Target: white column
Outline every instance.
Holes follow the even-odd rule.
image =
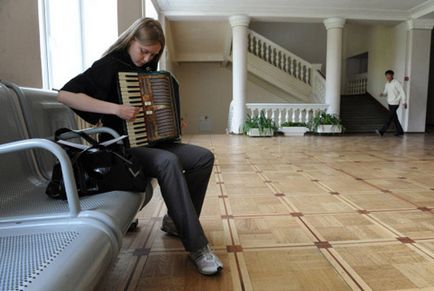
[[[327,113],[339,115],[340,114],[341,84],[342,51],[342,32],[345,22],[345,18],[335,17],[324,20],[324,24],[327,30],[326,78],[326,84],[325,103],[329,105]]]
[[[247,49],[248,41],[247,37],[248,33],[248,26],[251,19],[245,15],[236,15],[229,18],[232,29],[232,79],[233,95],[230,107],[229,120],[228,124],[229,128],[228,129],[230,133],[238,134],[242,133],[242,128],[246,115],[245,102],[246,104],[247,81]]]
[[[431,31],[434,25],[434,21],[427,19],[418,19],[416,20],[408,20],[407,25],[408,30],[407,37],[407,48],[406,75],[408,78],[405,88],[408,100],[408,109],[406,110],[401,108],[403,125],[405,131],[414,132],[425,132],[428,91],[429,66],[430,60],[431,36]]]

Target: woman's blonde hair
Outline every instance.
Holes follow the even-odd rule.
[[[144,17],[137,20],[126,30],[122,33],[114,44],[110,46],[108,50],[102,55],[105,56],[113,52],[127,50],[132,40],[138,40],[142,45],[153,45],[160,42],[161,47],[160,52],[154,57],[153,62],[158,62],[164,49],[165,45],[165,39],[163,30],[159,21],[151,18]]]

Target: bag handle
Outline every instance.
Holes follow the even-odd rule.
[[[61,135],[65,133],[71,133],[77,136],[82,138],[88,142],[93,146],[97,146],[99,145],[98,141],[97,141],[89,135],[83,132],[79,131],[75,131],[68,128],[61,128],[57,130],[56,131],[54,137],[55,141],[57,141],[61,139],[60,136]]]

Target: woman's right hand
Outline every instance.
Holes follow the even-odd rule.
[[[117,116],[125,120],[130,122],[135,120],[137,114],[139,113],[140,109],[141,108],[137,107],[126,105],[120,104],[119,106],[118,104]]]

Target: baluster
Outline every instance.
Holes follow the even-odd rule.
[[[303,111],[304,110],[300,109],[299,110],[298,122],[302,122],[302,119]]]
[[[258,53],[257,48],[256,38],[254,35],[252,38],[252,52],[256,57]]]
[[[297,78],[300,80],[302,80],[302,67],[300,62],[298,62],[297,67]]]
[[[290,109],[288,108],[286,109],[285,120],[283,121],[288,122],[289,120],[289,113]]]
[[[257,40],[256,45],[256,56],[260,58],[261,58],[262,50],[261,44],[261,40]]]
[[[292,122],[296,122],[296,109],[293,109],[292,112]]]
[[[305,118],[303,122],[307,124],[310,120],[310,109],[306,109],[306,111]]]
[[[253,53],[253,43],[252,36],[249,32],[248,37],[248,52]]]
[[[276,119],[275,114],[275,109],[272,108],[271,111],[271,120],[275,122],[275,117]]]
[[[268,54],[267,46],[265,42],[263,42],[263,52],[262,59],[266,61],[267,59],[267,52]]]
[[[282,70],[283,70],[282,61],[281,63],[282,57],[282,53],[280,50],[277,55],[277,67]]]
[[[312,72],[312,68],[308,68],[307,71],[307,76],[306,74],[307,81],[306,83],[310,85],[311,85]]]
[[[277,58],[278,60],[278,54],[276,48],[273,48],[273,59],[272,57],[273,61],[273,65],[277,67],[278,67]]]
[[[290,67],[289,70],[289,74],[293,76],[294,74],[294,63],[292,59],[292,58],[289,57],[288,59]]]
[[[279,108],[278,111],[278,127],[280,127],[282,123],[282,108]]]
[[[298,64],[297,60],[294,60],[294,77],[297,78],[298,78],[299,74],[299,65],[298,67],[299,63]]]
[[[271,46],[272,45],[268,45],[268,49],[267,47],[268,51],[267,58],[267,62],[270,64],[272,64],[272,56],[273,50]]]
[[[287,72],[287,59],[286,54],[282,54],[282,70],[285,72]]]

